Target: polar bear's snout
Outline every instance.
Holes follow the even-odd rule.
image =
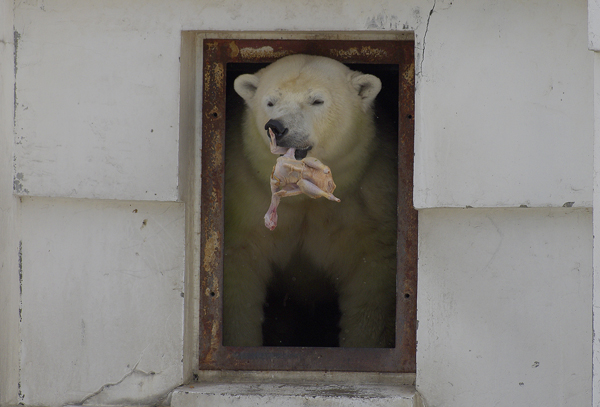
[[[312,147],[308,142],[308,136],[304,136],[299,133],[289,131],[289,128],[284,125],[280,120],[270,119],[265,125],[265,130],[267,130],[267,135],[270,128],[275,136],[276,142],[278,146],[296,149],[295,154],[295,158],[298,160],[305,158]]]
[[[265,130],[269,130],[270,129],[272,130],[277,142],[279,142],[283,136],[284,136],[288,133],[289,129],[284,126],[280,121],[271,119],[265,125]]]

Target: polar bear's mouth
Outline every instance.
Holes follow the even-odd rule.
[[[308,151],[312,149],[312,145],[308,147],[303,149],[295,149],[295,151],[294,156],[296,160],[301,160],[305,158],[306,158]]]
[[[282,153],[286,149],[293,150],[294,154],[294,158],[297,160],[301,160],[305,158],[310,150],[314,147],[310,145],[306,146],[297,146],[290,142],[286,139],[282,140],[278,140],[273,130],[268,124],[264,127],[267,131],[267,135],[270,141],[272,153]],[[281,148],[285,149],[282,151],[279,149]],[[287,134],[287,129],[285,131]]]
[[[291,148],[295,149],[294,155],[297,160],[301,160],[306,157],[308,152],[314,147],[306,143],[307,142],[301,143],[296,142],[291,138],[284,138],[280,140],[276,139],[276,146],[289,149]]]

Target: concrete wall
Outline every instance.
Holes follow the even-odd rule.
[[[600,315],[597,311],[600,306],[600,246],[595,236],[600,236],[600,211],[600,104],[600,4],[592,1],[588,5],[589,33],[589,48],[594,51],[594,114],[595,118],[594,133],[594,187],[593,208],[595,222],[594,223],[594,274],[593,307],[593,384],[593,405],[596,406],[600,405],[600,334]]]
[[[549,2],[437,2],[428,21],[428,28],[423,35],[425,49],[418,72],[422,74],[417,91],[420,125],[417,131],[415,178],[415,204],[418,208],[439,207],[518,207],[522,205],[539,207],[571,205],[585,207],[591,206],[592,192],[592,130],[593,105],[592,82],[592,54],[587,49],[586,2],[553,1]]]
[[[37,405],[153,403],[192,376],[197,346],[197,255],[193,236],[197,228],[198,138],[194,46],[189,36],[182,44],[182,30],[225,31],[414,31],[417,78],[415,177],[415,205],[420,209],[417,386],[429,406],[496,405],[591,405],[592,299],[593,83],[593,54],[588,48],[587,2],[552,0],[543,2],[418,0],[329,3],[315,0],[297,4],[275,1],[99,1],[95,2],[28,0],[22,2],[0,1],[0,283],[0,403]]]
[[[592,214],[590,209],[541,208],[537,209],[444,209],[425,209],[418,214],[420,223],[417,378],[418,387],[430,406],[489,406],[496,402],[506,406],[589,406],[591,402],[591,322]]]
[[[0,0],[0,7],[0,404],[16,403],[18,395],[19,369],[19,342],[20,338],[19,327],[19,299],[18,234],[16,226],[18,207],[17,199],[12,195],[13,125],[14,61],[13,28],[13,8],[12,1]]]

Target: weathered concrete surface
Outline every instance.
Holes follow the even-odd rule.
[[[237,375],[230,373],[200,373],[199,382],[176,389],[172,396],[171,407],[223,406],[241,407],[252,406],[279,407],[357,407],[361,406],[396,407],[423,407],[421,400],[412,383],[415,375],[391,375],[351,373],[332,374],[323,372],[303,373],[297,374],[290,372],[275,373],[271,372],[248,372]]]
[[[425,210],[419,213],[419,246],[417,388],[429,406],[591,406],[592,308],[592,213],[590,209],[559,208],[553,209],[456,209],[444,208]]]
[[[23,198],[21,251],[22,261],[20,390],[23,403],[30,405],[92,404],[101,405],[137,403],[154,403],[182,382],[184,288],[183,283],[184,244],[183,233],[184,209],[181,203],[153,203],[41,198]]]

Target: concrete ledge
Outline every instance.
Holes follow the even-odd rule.
[[[334,406],[423,407],[422,402],[413,385],[404,383],[412,376],[393,375],[386,377],[363,374],[352,374],[312,373],[308,375],[300,373],[297,377],[289,373],[279,372],[275,373],[253,374],[244,373],[203,377],[202,381],[178,388],[172,394],[171,407],[233,406],[238,407],[252,406],[277,407],[330,407]]]

